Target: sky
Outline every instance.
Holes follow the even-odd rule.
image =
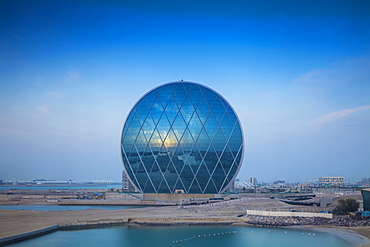
[[[370,2],[351,0],[304,1],[272,0],[250,1],[235,0],[123,1],[73,1],[69,0],[39,1],[1,0],[0,5],[0,179],[30,180],[40,178],[60,180],[120,180],[122,168],[120,149],[120,138],[124,122],[134,104],[147,92],[164,83],[182,80],[200,83],[217,91],[233,106],[242,123],[245,141],[244,160],[238,176],[242,181],[252,176],[261,181],[285,180],[289,182],[306,182],[322,176],[343,176],[346,182],[355,182],[370,176]]]

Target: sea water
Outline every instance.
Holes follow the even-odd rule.
[[[134,208],[141,207],[143,206],[120,206],[98,205],[47,205],[0,205],[0,210],[27,210],[32,211],[30,210],[39,211],[61,211],[76,210],[97,209],[98,209],[112,210]]]
[[[351,244],[331,234],[309,231],[278,228],[269,228],[238,226],[202,226],[180,227],[147,227],[125,226],[115,226],[102,228],[67,231],[59,231],[32,239],[10,245],[15,247],[28,246],[36,246],[40,247],[53,246],[59,246],[80,247],[84,246],[135,247],[197,247],[213,246],[232,247],[244,246],[253,247],[264,247],[268,246],[279,247],[310,247],[314,246],[337,247],[344,247],[351,246]]]
[[[15,186],[0,186],[0,190],[58,190],[79,189],[106,189],[108,190],[114,188],[122,188],[122,184],[75,184],[67,185],[61,184],[63,185],[44,185],[36,186],[38,185],[28,186],[19,185]]]

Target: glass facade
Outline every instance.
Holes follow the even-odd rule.
[[[361,192],[363,199],[363,207],[365,211],[370,211],[370,188],[365,189],[361,190]]]
[[[200,84],[182,81],[165,84],[150,91],[139,100],[128,115],[123,128],[121,140],[121,147],[124,169],[135,186],[144,193],[223,193],[233,181],[240,168],[243,155],[243,135],[239,120],[231,106],[224,98],[214,91]]]

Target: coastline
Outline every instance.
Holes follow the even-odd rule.
[[[369,247],[370,245],[370,239],[358,233],[350,228],[335,227],[327,226],[288,226],[283,228],[291,229],[295,229],[311,231],[315,231],[324,233],[328,233],[336,236],[352,244],[352,246],[357,247]]]
[[[53,227],[57,230],[69,230],[89,228],[96,228],[117,225],[124,225],[147,226],[151,227],[160,226],[195,226],[199,225],[206,226],[224,225],[261,226],[264,224],[255,224],[246,217],[240,216],[246,214],[247,209],[253,209],[286,208],[287,205],[275,199],[252,199],[254,200],[236,201],[229,203],[195,206],[191,206],[180,208],[176,206],[168,206],[164,207],[156,206],[121,209],[97,209],[54,211],[0,210],[0,245],[3,245],[1,241],[12,236],[17,241],[21,241],[24,236],[30,237],[47,233],[46,229]],[[286,227],[292,229],[298,229],[310,231],[320,231],[335,235],[343,239],[357,247],[370,246],[370,226],[354,227],[346,227],[334,226],[322,224],[318,225],[308,224],[298,224],[294,226],[288,226],[276,225],[276,227]]]
[[[121,220],[103,220],[95,221],[75,222],[71,224],[49,226],[45,228],[3,238],[0,238],[0,246],[15,243],[61,230],[79,230],[112,226],[116,226],[129,225],[143,227],[153,227],[164,226],[168,227],[181,226],[221,226],[232,225],[258,227],[263,227],[243,222],[234,222],[230,219],[216,218],[211,219],[209,218],[181,219],[177,218],[163,218],[159,220],[155,218],[137,218],[131,219],[130,217],[127,221]],[[280,228],[318,232],[330,234],[340,238],[348,242],[354,247],[366,247],[370,246],[370,239],[350,229],[337,227],[325,226],[299,226],[291,226],[277,227]]]

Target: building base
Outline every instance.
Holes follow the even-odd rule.
[[[160,201],[181,202],[187,203],[198,202],[206,202],[213,201],[217,199],[224,200],[222,199],[224,195],[216,194],[180,194],[182,193],[177,194],[157,193],[159,194],[153,193],[144,193],[143,196],[143,200],[152,201]]]

